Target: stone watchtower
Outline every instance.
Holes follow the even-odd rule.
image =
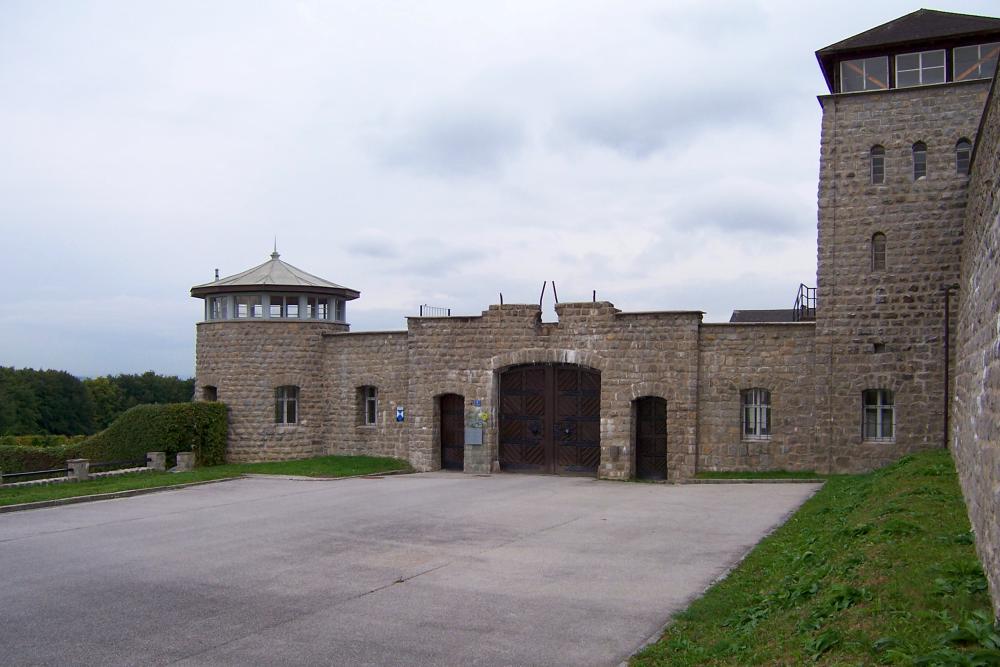
[[[349,331],[345,303],[361,296],[358,291],[329,282],[283,262],[276,250],[269,261],[243,272],[191,288],[191,295],[205,300],[204,320],[197,324],[196,395],[199,400],[221,400],[231,407],[228,457],[230,461],[273,460],[305,457],[325,453],[322,442],[324,400],[322,377],[322,334]]]
[[[889,463],[907,452],[944,446],[947,406],[945,311],[949,288],[957,282],[970,157],[1000,48],[1000,19],[920,10],[817,51],[817,56],[831,93],[819,97],[823,112],[819,189],[817,350],[817,437],[829,446],[831,468],[836,471],[868,469]]]

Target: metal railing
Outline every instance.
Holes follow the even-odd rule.
[[[52,469],[10,473],[5,473],[0,470],[0,484],[3,484],[5,480],[8,480],[14,478],[21,478],[42,475],[54,476],[57,475],[66,475],[70,472],[70,468],[60,468],[58,469]]]
[[[451,317],[451,308],[436,307],[425,304],[419,306],[419,317]]]
[[[800,283],[796,299],[793,308],[793,321],[814,321],[816,318],[817,296],[817,287],[810,287]]]

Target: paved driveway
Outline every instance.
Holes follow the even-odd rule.
[[[624,659],[811,494],[815,484],[773,484],[668,486],[524,475],[468,476],[456,472],[331,481],[246,479],[131,498],[0,515],[0,654],[5,664],[225,664],[346,664],[612,665]]]

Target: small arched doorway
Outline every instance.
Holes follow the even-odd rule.
[[[439,398],[440,426],[441,468],[451,470],[464,470],[464,397],[456,394],[444,394]]]
[[[641,397],[635,401],[635,453],[636,459],[635,475],[636,479],[657,480],[665,480],[667,476],[667,405],[664,399],[657,397]]]

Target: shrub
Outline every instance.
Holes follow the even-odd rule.
[[[67,459],[79,458],[82,443],[78,442],[74,444],[47,446],[34,446],[10,444],[0,444],[0,471],[7,473],[63,468]]]
[[[169,460],[175,458],[177,452],[194,451],[197,465],[217,465],[224,462],[227,430],[226,407],[217,402],[140,405],[127,410],[106,429],[82,442],[81,457],[99,460],[119,460],[143,457],[148,451],[165,451]]]
[[[64,436],[66,435],[22,435],[20,436],[0,436],[0,446],[7,446],[11,445],[18,446],[41,447],[55,447],[78,444],[88,437],[84,435]]]

